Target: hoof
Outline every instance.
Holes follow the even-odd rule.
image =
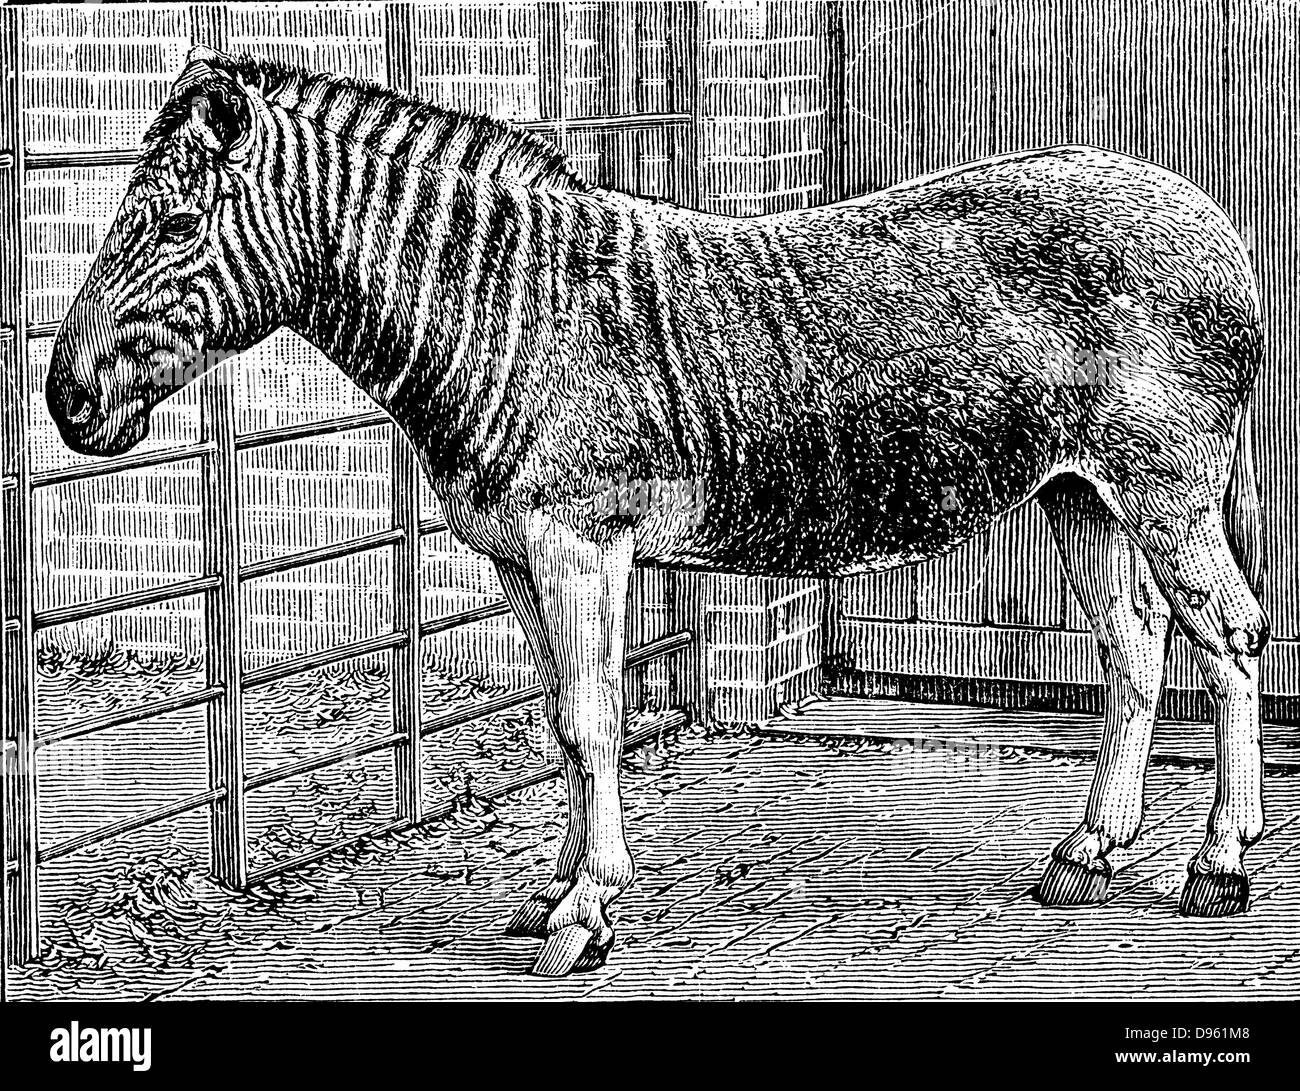
[[[547,977],[561,977],[573,972],[597,969],[603,966],[613,945],[614,937],[612,931],[604,944],[597,944],[594,933],[584,925],[574,924],[562,928],[548,937],[531,970],[532,975]]]
[[[1182,893],[1179,910],[1180,914],[1191,917],[1209,918],[1230,916],[1245,912],[1249,905],[1249,884],[1246,875],[1234,873],[1201,873],[1189,871]]]
[[[505,936],[542,939],[546,940],[548,936],[546,925],[550,915],[558,904],[558,899],[553,901],[535,893],[517,910],[505,928]]]
[[[1113,873],[1112,868],[1104,859],[1100,861],[1101,867],[1090,869],[1073,862],[1052,858],[1037,888],[1037,899],[1045,906],[1062,907],[1100,904],[1104,902]]]

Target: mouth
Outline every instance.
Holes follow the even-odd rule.
[[[138,398],[114,409],[97,423],[87,427],[94,415],[93,408],[79,421],[72,416],[67,417],[67,423],[60,425],[61,435],[66,445],[78,454],[106,457],[126,454],[149,435],[150,417],[144,399]]]
[[[45,388],[47,408],[65,444],[80,455],[115,456],[130,451],[149,435],[151,409],[205,370],[200,337],[190,336],[152,321],[114,323],[96,301],[81,300],[69,312],[55,342]]]

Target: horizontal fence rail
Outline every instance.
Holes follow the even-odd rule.
[[[239,434],[235,438],[235,450],[243,451],[277,444],[303,440],[343,432],[391,424],[391,418],[383,412],[373,412],[313,422],[276,427]]]
[[[34,627],[39,629],[97,618],[109,614],[161,603],[203,593],[216,587],[219,582],[218,576],[201,576],[141,589],[88,602],[39,611],[34,614]]]
[[[133,166],[141,156],[142,148],[118,148],[37,152],[26,152],[26,167],[28,171],[43,171],[78,168]]]
[[[245,791],[252,791],[287,779],[371,754],[402,744],[407,740],[403,732],[393,732],[376,739],[366,740],[335,749],[324,754],[304,759],[245,778],[244,783]]]
[[[216,446],[207,442],[200,442],[186,446],[111,458],[92,463],[79,464],[53,470],[33,472],[29,477],[33,487],[47,487],[165,465],[202,457],[213,453]]]
[[[59,843],[38,852],[38,863],[45,863],[115,838],[181,815],[221,800],[226,794],[225,788],[216,788],[199,793]]]
[[[199,793],[39,850],[38,861],[42,864],[223,800],[228,792],[223,786]],[[247,793],[297,776],[407,744],[405,733],[393,732],[373,739],[365,740],[242,778],[242,790]],[[52,731],[39,736],[41,746],[153,716],[197,706],[221,696],[219,692],[206,690]],[[443,713],[421,725],[421,735],[429,735],[531,703],[545,696],[541,686],[534,685]],[[249,883],[259,882],[276,874],[322,858],[349,845],[418,824],[400,819],[249,874]],[[683,630],[666,635],[630,651],[625,658],[625,670],[631,670],[687,647],[694,637]],[[550,766],[509,782],[481,798],[492,799],[560,775],[559,766]],[[653,735],[682,723],[681,715],[643,732],[629,734],[624,746],[631,749]],[[429,822],[450,813],[454,803],[426,813],[419,822]],[[391,636],[331,650],[335,653],[355,650],[362,644],[374,644],[383,639],[393,644]],[[279,666],[287,668],[318,657],[306,657]],[[249,688],[249,675],[245,674],[244,687]],[[299,671],[288,670],[280,678]]]
[[[400,633],[388,633],[346,644],[341,645],[244,673],[243,686],[245,690],[262,686],[316,669],[407,644],[407,635]]]
[[[297,553],[268,558],[240,566],[240,580],[248,580],[289,571],[298,568],[343,558],[404,541],[407,534],[403,530],[393,529]]]
[[[604,131],[623,132],[693,124],[695,119],[691,113],[670,112],[597,115],[548,119],[512,120],[510,124],[547,135],[556,131],[571,132]],[[46,171],[66,169],[132,166],[139,160],[143,149],[139,147],[27,152],[25,162],[27,171]]]
[[[493,603],[421,622],[419,628],[419,634],[422,638],[509,613],[510,607],[506,601],[502,600]]]
[[[46,731],[36,733],[35,745],[38,749],[59,742],[95,733],[111,728],[139,722],[169,713],[186,710],[203,705],[223,695],[226,690],[221,686],[210,686],[192,693],[164,699],[136,706]]]
[[[280,861],[251,872],[249,876],[249,886],[255,885],[288,871],[300,868],[323,859],[335,853],[368,841],[380,838],[407,828],[408,824],[405,819],[396,819],[356,834],[346,835],[328,844],[287,860]]]
[[[323,859],[334,853],[407,828],[407,824],[399,819],[356,834],[346,835],[331,843],[290,859],[274,863],[251,873],[249,879],[251,885],[264,882],[285,872],[300,868]],[[563,769],[557,765],[549,765],[534,771],[523,773],[482,793],[476,793],[475,799],[494,801],[512,793],[560,777]],[[625,753],[683,725],[684,716],[669,712],[662,721],[644,729],[629,733],[624,742]],[[431,809],[425,815],[424,822],[437,821],[454,813],[460,804],[460,799],[454,796]]]

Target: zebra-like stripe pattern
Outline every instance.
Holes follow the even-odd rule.
[[[251,100],[253,137],[222,204],[219,238],[206,268],[134,270],[137,284],[185,278],[198,300],[191,312],[209,314],[213,340],[237,347],[286,321],[319,345],[400,420],[445,438],[446,447],[467,441],[488,462],[508,461],[529,432],[527,391],[541,383],[542,356],[571,357],[585,336],[575,312],[601,292],[610,295],[600,321],[630,360],[637,343],[660,349],[661,373],[650,377],[647,411],[674,462],[702,462],[708,455],[705,420],[692,411],[679,347],[685,337],[668,302],[672,249],[684,243],[660,221],[691,214],[596,191],[578,178],[550,142],[495,120],[445,111],[380,87],[251,60],[209,57],[181,78],[176,94],[149,134],[150,153],[137,175],[137,185],[176,169],[171,140],[189,120],[186,95],[214,80],[234,79]],[[705,264],[698,237],[684,263]],[[563,393],[564,376],[547,375],[550,387]],[[722,330],[720,317],[706,328]]]

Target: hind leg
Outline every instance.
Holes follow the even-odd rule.
[[[1179,911],[1189,916],[1226,916],[1248,909],[1249,886],[1243,860],[1245,851],[1261,838],[1264,826],[1259,686],[1259,659],[1269,635],[1268,619],[1229,548],[1217,507],[1194,521],[1170,559],[1171,596],[1178,619],[1192,643],[1194,655],[1210,695],[1216,742],[1216,789],[1203,844],[1191,859]]]
[[[1195,657],[1209,689],[1216,731],[1216,790],[1204,842],[1190,860],[1179,912],[1189,916],[1215,917],[1244,912],[1249,906],[1249,883],[1243,860],[1245,850],[1261,838],[1265,824],[1262,796],[1262,745],[1259,708],[1257,654],[1226,653],[1197,647]]]
[[[1188,916],[1222,916],[1244,911],[1248,904],[1248,883],[1243,859],[1246,849],[1260,838],[1264,828],[1259,692],[1259,659],[1269,635],[1267,617],[1228,545],[1223,518],[1224,481],[1223,476],[1186,483],[1177,491],[1147,483],[1146,487],[1115,491],[1114,501],[1147,557],[1153,573],[1190,642],[1210,695],[1216,736],[1216,793],[1203,845],[1192,858],[1179,909]],[[1227,467],[1227,449],[1200,464]]]
[[[1038,498],[1050,521],[1069,580],[1091,622],[1106,683],[1105,716],[1101,744],[1083,822],[1055,850],[1037,891],[1043,904],[1060,906],[1101,903],[1113,872],[1105,857],[1116,845],[1127,846],[1137,837],[1142,816],[1145,773],[1171,629],[1170,607],[1158,589],[1145,559],[1088,483],[1076,479],[1055,483]]]

